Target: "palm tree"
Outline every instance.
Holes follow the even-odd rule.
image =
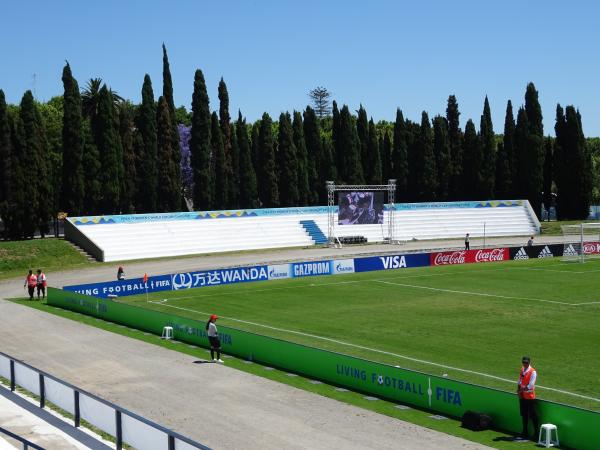
[[[102,87],[107,85],[103,83],[101,78],[92,78],[87,83],[81,94],[82,102],[82,112],[84,116],[89,117],[93,132],[96,128],[96,121],[99,99],[99,94]],[[125,100],[115,92],[107,86],[108,91],[112,96],[115,116],[116,118],[120,110],[120,104]]]
[[[81,95],[82,101],[82,113],[93,121],[97,114],[97,111],[99,99],[99,93],[102,86],[102,78],[93,78],[88,81],[86,86],[83,90]]]

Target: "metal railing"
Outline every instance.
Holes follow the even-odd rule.
[[[23,450],[33,449],[40,450],[46,450],[46,449],[27,440],[1,427],[0,428],[0,433],[7,435],[11,438],[19,442],[23,445]]]
[[[75,428],[80,426],[82,419],[116,439],[116,450],[122,450],[124,442],[135,448],[147,450],[184,450],[195,449],[210,450],[210,448],[177,433],[110,402],[14,358],[0,351],[0,376],[10,380],[10,390],[15,391],[17,385],[39,397],[39,407],[44,408],[47,400],[72,415]],[[43,449],[28,442],[31,448]]]

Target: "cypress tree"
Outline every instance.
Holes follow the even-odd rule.
[[[12,162],[15,158],[12,142],[11,129],[11,119],[9,116],[4,92],[0,89],[0,217],[4,225],[4,233],[5,237],[10,237],[15,234],[20,235],[20,229],[15,232],[12,218],[14,213],[12,206],[14,200],[11,191],[11,181],[15,175]],[[19,177],[22,175],[19,170]]]
[[[232,122],[231,127],[231,162],[230,185],[229,197],[230,199],[230,208],[240,208],[240,153],[236,130]]]
[[[309,182],[307,149],[304,134],[302,115],[299,111],[294,111],[293,116],[293,121],[292,125],[293,131],[293,140],[297,153],[297,158],[298,196],[298,206],[306,206],[312,203],[312,191]]]
[[[255,121],[251,128],[250,132],[251,140],[251,153],[254,170],[257,175],[260,173],[260,150],[259,145],[260,123],[260,119]]]
[[[382,133],[380,137],[380,141],[379,145],[381,153],[382,167],[382,182],[387,183],[390,178],[394,178],[392,174],[392,142],[391,142],[389,130],[385,128]]]
[[[515,160],[516,164],[516,180],[515,193],[518,198],[527,198],[528,188],[529,167],[528,160],[529,128],[527,115],[525,110],[522,106],[518,111],[514,139]]]
[[[214,200],[212,208],[218,210],[225,209],[228,202],[229,183],[228,174],[226,167],[226,161],[223,144],[223,137],[220,128],[219,119],[217,113],[213,112],[211,116],[211,146],[214,163],[213,164],[213,178],[214,182],[213,186]]]
[[[332,141],[322,134],[321,139],[321,145],[323,157],[323,161],[329,162],[326,164],[325,179],[326,181],[333,180],[338,180],[338,173],[334,161],[334,149]],[[323,189],[325,193],[325,199],[322,204],[328,204],[327,196],[327,192],[326,183],[323,183]]]
[[[396,112],[396,119],[394,124],[393,139],[393,150],[392,155],[394,176],[397,178],[397,202],[404,202],[408,201],[408,148],[406,124],[402,111],[398,108]]]
[[[39,125],[36,116],[36,107],[32,93],[28,89],[23,96],[20,104],[18,128],[19,159],[22,170],[23,178],[19,180],[22,184],[18,187],[23,191],[23,203],[18,205],[24,238],[33,238],[41,218],[38,208],[40,198],[39,182],[46,174],[40,172],[40,160],[45,157],[44,151],[40,137]]]
[[[26,198],[27,192],[23,189],[27,184],[31,185],[31,181],[26,179],[26,173],[29,169],[24,163],[28,156],[25,149],[23,139],[21,119],[19,113],[12,114],[8,113],[8,119],[9,123],[11,144],[10,175],[7,186],[7,194],[5,203],[6,207],[3,218],[7,234],[10,239],[21,239],[24,237],[26,221],[31,222],[28,212],[29,205]]]
[[[171,155],[171,161],[168,166],[171,168],[172,186],[177,186],[176,192],[178,192],[179,199],[171,198],[169,210],[176,211],[181,209],[181,202],[183,197],[183,193],[181,171],[181,153],[179,143],[179,138],[176,109],[174,104],[172,79],[171,75],[169,62],[166,49],[164,42],[162,45],[163,55],[163,95],[168,106],[171,123],[171,132],[170,130],[171,141],[169,146],[172,150]]]
[[[360,153],[360,145],[357,134],[357,130],[347,105],[344,105],[340,112],[340,124],[338,146],[343,152],[343,158],[345,172],[338,174],[347,184],[364,184],[364,175]]]
[[[517,196],[517,188],[518,184],[517,179],[517,166],[514,142],[515,136],[515,123],[512,104],[510,100],[508,100],[507,104],[504,127],[503,148],[506,160],[505,167],[503,172],[506,179],[500,181],[497,177],[497,182],[504,184],[504,193],[505,197],[510,197]]]
[[[230,202],[235,201],[232,197],[234,190],[233,186],[232,165],[231,149],[232,145],[231,140],[231,118],[229,112],[229,98],[226,84],[222,77],[218,86],[218,97],[220,102],[219,111],[219,120],[224,152],[224,167],[228,184],[227,203],[222,207],[230,207]]]
[[[436,116],[433,121],[434,147],[434,151],[436,163],[438,185],[436,197],[438,201],[447,201],[449,196],[449,190],[451,175],[451,169],[450,150],[448,138],[448,127],[447,120],[441,116]]]
[[[138,159],[140,162],[139,171],[138,196],[138,204],[141,212],[148,213],[156,210],[157,194],[157,165],[156,167],[157,153],[156,114],[156,110],[152,85],[150,77],[146,73],[144,80],[142,91],[142,103],[138,110],[137,127],[140,132],[143,143],[142,153]]]
[[[106,86],[103,86],[99,93],[98,113],[97,120],[96,143],[100,158],[101,210],[103,214],[114,214],[119,212],[120,201],[119,196],[120,191],[119,166],[123,162],[119,157],[117,146],[117,136],[114,128],[113,105],[113,98]]]
[[[586,219],[589,214],[592,199],[593,179],[593,167],[592,156],[583,132],[581,116],[579,110],[575,111],[574,106],[568,106],[566,110],[566,114],[567,124],[571,119],[576,119],[576,135],[577,139],[574,141],[577,166],[575,174],[578,174],[578,182],[576,183],[577,191],[577,195],[576,208],[574,217],[577,219]]]
[[[245,208],[255,208],[259,207],[256,175],[252,161],[251,146],[249,139],[246,121],[242,119],[241,112],[238,112],[238,119],[235,126],[240,156],[240,207]]]
[[[195,210],[209,210],[213,202],[212,180],[211,163],[211,116],[209,106],[209,100],[206,88],[204,77],[201,70],[196,70],[194,80],[194,88],[192,102],[192,119],[190,145],[191,163],[194,181],[193,200]]]
[[[346,175],[347,170],[346,167],[345,149],[342,142],[341,131],[341,123],[340,112],[336,101],[334,99],[332,107],[332,143],[333,145],[332,152],[337,171],[337,175],[343,179]]]
[[[89,215],[95,215],[101,211],[100,206],[101,188],[100,177],[101,169],[99,152],[94,141],[93,134],[89,120],[85,120],[83,126],[84,145],[83,154],[83,164],[85,176],[84,181],[84,214]],[[143,152],[143,141],[141,148]]]
[[[369,127],[366,110],[360,103],[356,124],[360,153],[360,158],[366,179],[369,179],[369,175],[371,174],[369,148]]]
[[[327,204],[327,198],[326,181],[330,180],[335,182],[335,178],[328,178],[330,175],[330,168],[334,165],[330,154],[329,159],[325,157],[324,150],[322,145],[320,125],[315,112],[310,106],[307,106],[303,114],[304,120],[303,126],[307,152],[309,186],[311,190],[310,205]]]
[[[566,120],[564,111],[560,104],[557,104],[556,113],[555,133],[556,137],[553,158],[554,179],[557,189],[557,219],[562,220],[570,216],[569,210],[571,193],[569,192],[572,188],[572,184],[573,180],[571,179],[572,169],[569,165],[570,161],[566,157],[566,152],[567,144],[565,140],[566,136]]]
[[[496,173],[495,178],[496,182],[495,187],[495,197],[498,199],[508,199],[511,195],[512,191],[512,187],[510,169],[510,161],[505,149],[503,142],[499,142],[497,146]]]
[[[297,149],[294,143],[291,118],[289,113],[281,113],[279,119],[278,145],[279,167],[278,173],[279,175],[279,188],[280,202],[281,206],[298,206],[299,201],[298,182],[298,166]]]
[[[134,143],[134,129],[132,107],[126,103],[122,103],[120,107],[119,116],[119,132],[122,148],[122,159],[123,173],[120,191],[121,211],[126,214],[130,214],[135,212],[136,191],[136,183],[137,175],[136,168],[137,164]]]
[[[462,175],[463,169],[462,146],[462,134],[459,123],[460,114],[456,97],[454,95],[450,95],[447,102],[446,117],[448,124],[448,138],[450,150],[451,168],[452,175],[449,188],[450,193],[449,200],[460,200],[463,196]]]
[[[556,164],[561,166],[557,171],[556,179],[558,194],[558,212],[560,220],[565,219],[579,220],[587,218],[591,202],[592,184],[592,165],[591,156],[587,147],[581,124],[581,117],[573,106],[567,106],[563,115],[562,108],[558,104],[557,111],[557,122],[555,129],[557,138],[556,157]]]
[[[470,200],[478,200],[483,198],[481,176],[482,156],[479,136],[478,136],[473,122],[470,118],[466,123],[463,144],[463,182],[465,199]]]
[[[84,182],[82,161],[83,155],[82,105],[81,97],[77,81],[73,78],[68,61],[63,69],[62,78],[64,89],[62,140],[63,145],[62,162],[62,182],[60,207],[74,216],[79,215],[82,211],[84,199]]]
[[[417,174],[416,183],[416,189],[417,199],[421,201],[431,201],[435,199],[436,185],[436,176],[435,157],[433,147],[433,139],[430,121],[427,113],[423,110],[419,136],[416,143],[415,166]]]
[[[419,156],[420,152],[419,143],[419,139],[421,132],[421,126],[417,123],[407,120],[406,121],[407,159],[408,174],[407,183],[407,202],[413,202],[422,201],[418,189],[420,183],[419,178],[421,175],[421,170],[419,162]]]
[[[257,173],[260,183],[258,183],[258,189],[261,206],[266,208],[277,207],[280,205],[280,200],[277,180],[272,125],[272,120],[269,115],[265,112],[261,118],[258,140],[259,164],[259,169]]]
[[[173,149],[172,122],[167,101],[164,96],[160,96],[158,103],[156,120],[157,126],[157,176],[158,180],[157,185],[157,211],[162,212],[168,212],[178,210],[180,206],[180,197],[181,199],[180,185],[177,180],[175,163],[173,153],[178,151],[178,147]]]
[[[549,209],[551,205],[552,196],[553,168],[553,142],[551,138],[547,137],[544,142],[545,152],[543,171],[543,201],[545,209],[549,212]]]
[[[480,190],[481,199],[493,199],[494,195],[495,185],[496,157],[496,143],[488,98],[486,94],[484,103],[484,107],[480,122],[480,133],[481,137],[480,144],[481,149],[480,186]]]
[[[528,120],[529,142],[526,148],[527,152],[526,162],[529,175],[527,179],[527,188],[526,195],[531,204],[534,211],[539,215],[541,210],[541,196],[543,181],[544,138],[541,107],[538,100],[538,93],[533,83],[529,83],[526,90],[525,99],[525,110]]]
[[[56,202],[52,201],[55,197],[52,179],[53,168],[51,166],[51,156],[49,150],[49,146],[43,120],[39,108],[35,104],[35,116],[37,128],[39,133],[38,137],[40,144],[40,153],[39,160],[37,164],[37,172],[38,206],[37,204],[39,220],[38,226],[42,239],[50,230],[50,223],[56,215]]]
[[[9,189],[10,175],[11,171],[10,169],[12,153],[12,146],[8,111],[4,92],[0,88],[0,207],[7,200]],[[2,209],[0,209],[0,214],[2,214]]]
[[[371,118],[368,124],[368,142],[367,153],[368,159],[367,166],[369,171],[367,174],[367,184],[382,184],[382,168],[381,159],[378,136],[377,135],[377,131],[373,119]]]

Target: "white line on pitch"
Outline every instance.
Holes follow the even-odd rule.
[[[556,301],[542,299],[522,297],[510,296],[506,296],[494,294],[480,293],[474,292],[445,289],[414,285],[402,283],[399,283],[381,280],[370,280],[372,281],[387,284],[395,285],[405,287],[420,289],[431,290],[435,291],[452,293],[487,297],[507,299],[522,300],[534,301],[547,303],[558,304],[568,306],[575,306],[579,304]]]
[[[300,332],[239,319],[220,315],[221,318],[237,322],[264,328],[303,336],[321,340],[359,349],[387,355],[420,363],[476,375],[501,381],[514,384],[515,380],[508,379],[488,374],[441,364],[394,353],[362,346],[308,333]],[[600,402],[600,399],[554,388],[537,385],[538,388],[544,389],[593,401]],[[182,310],[199,314],[208,315],[209,313],[192,309],[170,305],[165,302],[149,301],[149,302],[176,309]]]

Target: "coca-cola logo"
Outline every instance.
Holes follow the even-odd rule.
[[[475,256],[475,262],[479,263],[480,262],[486,262],[505,261],[505,253],[504,249],[490,249],[478,250]]]
[[[587,254],[593,254],[600,253],[600,243],[585,243],[584,246],[584,253]]]
[[[465,257],[466,251],[457,251],[450,253],[437,253],[434,259],[434,264],[437,265],[465,264]]]

